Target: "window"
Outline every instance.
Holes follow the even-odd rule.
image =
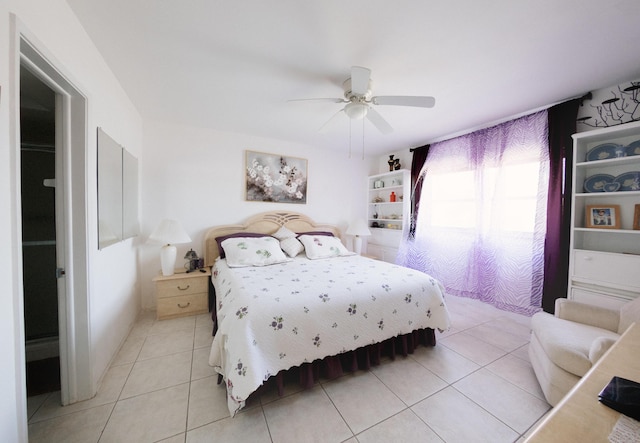
[[[414,235],[406,238],[400,248],[398,263],[426,272],[442,282],[448,293],[479,299],[510,310],[527,312],[539,309],[542,291],[549,165],[547,119],[546,110],[490,128],[453,139],[432,144],[423,168],[423,177],[418,216]]]
[[[541,164],[537,161],[498,167],[481,168],[477,170],[434,174],[425,181],[422,197],[425,206],[422,206],[419,223],[428,226],[444,228],[476,228],[495,229],[505,231],[533,232],[534,228],[538,203],[538,187]],[[497,199],[501,194],[502,200]]]

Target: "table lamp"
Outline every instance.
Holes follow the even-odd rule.
[[[162,275],[169,276],[174,274],[177,251],[177,249],[173,244],[187,243],[192,241],[178,221],[174,220],[164,219],[160,224],[152,233],[148,239],[148,243],[160,244],[164,245],[161,250],[161,259]]]
[[[372,235],[367,225],[366,220],[362,219],[357,219],[349,225],[345,235],[351,235],[355,236],[354,241],[354,251],[359,255],[361,254],[362,244],[362,237]]]

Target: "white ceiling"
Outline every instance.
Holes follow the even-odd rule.
[[[342,82],[348,78],[352,64],[371,68],[374,95],[435,95],[436,107],[429,109],[382,106],[375,108],[396,130],[384,136],[367,122],[363,136],[368,154],[380,154],[422,144],[608,86],[640,78],[640,62],[636,48],[640,38],[640,0],[437,0],[270,0],[67,0],[144,118],[254,135],[347,151],[349,144],[349,119],[342,114],[324,134],[317,131],[343,104],[292,102],[286,100],[313,97],[342,97]],[[361,123],[353,127],[353,135],[361,144]]]

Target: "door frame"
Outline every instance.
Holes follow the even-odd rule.
[[[59,341],[60,345],[61,399],[63,405],[91,398],[97,391],[92,377],[91,342],[89,315],[89,269],[87,205],[87,98],[64,72],[63,66],[47,53],[45,46],[30,34],[22,23],[12,14],[14,43],[12,47],[14,64],[14,100],[12,124],[14,169],[14,216],[16,244],[20,244],[22,236],[20,176],[19,70],[21,66],[27,68],[56,93],[56,226],[58,265],[65,269],[65,276],[58,279]],[[22,247],[13,247],[18,289],[18,308],[15,312],[16,337],[21,338],[22,351],[18,353],[17,363],[22,369],[22,384],[25,378],[24,329],[24,309],[22,277]],[[26,399],[26,386],[22,386],[23,392],[22,398]]]

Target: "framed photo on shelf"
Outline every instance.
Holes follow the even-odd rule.
[[[620,205],[588,205],[586,208],[586,227],[589,228],[616,229],[620,229],[621,225],[620,216]]]
[[[634,217],[633,229],[636,230],[640,230],[640,204],[636,204],[635,206]]]

